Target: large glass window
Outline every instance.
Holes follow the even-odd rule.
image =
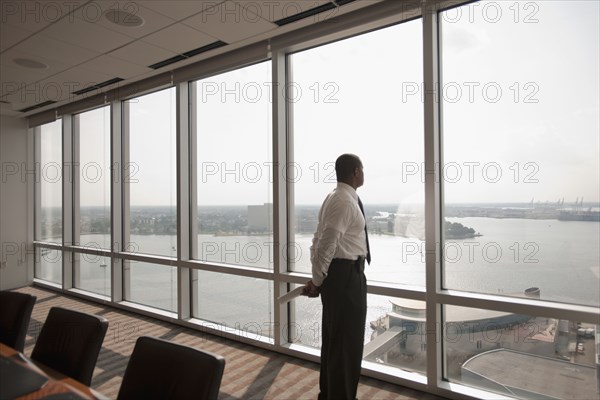
[[[111,240],[110,185],[111,181],[110,154],[110,107],[106,106],[74,116],[74,125],[79,145],[79,190],[75,192],[75,196],[79,196],[79,221],[75,221],[79,226],[79,238],[75,237],[74,241],[82,246],[98,249],[111,249]],[[110,259],[87,254],[76,254],[75,259],[76,277],[74,286],[104,295],[110,295]]]
[[[35,277],[39,279],[61,285],[63,280],[62,270],[63,264],[62,260],[63,252],[58,250],[39,247],[35,249]]]
[[[75,271],[74,283],[74,287],[94,293],[106,296],[111,296],[111,258],[85,253],[74,253],[73,263]]]
[[[190,111],[195,114],[193,129],[196,135],[197,149],[197,259],[205,261],[272,269],[273,260],[272,153],[271,62],[264,62],[216,76],[193,82],[195,109]]]
[[[365,185],[357,190],[364,204],[369,231],[372,261],[366,273],[368,280],[423,286],[425,282],[424,263],[421,259],[424,236],[424,185],[420,179],[410,179],[412,171],[421,168],[423,161],[423,105],[419,97],[404,95],[410,89],[418,90],[422,81],[422,20],[413,21],[298,53],[290,56],[293,73],[289,96],[293,105],[294,163],[287,178],[294,182],[295,204],[295,243],[297,251],[290,268],[295,271],[310,272],[309,246],[316,227],[318,210],[327,193],[336,186],[334,165],[336,158],[343,153],[354,153],[362,159],[364,167]]]
[[[390,366],[413,372],[425,373],[426,367],[426,337],[425,318],[426,314],[425,302],[370,294],[366,297],[368,306],[365,330],[363,360],[369,362]],[[291,342],[317,348],[321,347],[322,306],[314,304],[315,300],[305,297],[299,297],[295,302],[295,321],[290,326],[290,333],[286,332]]]
[[[443,262],[443,283],[446,288],[510,296],[522,296],[525,290],[539,288],[540,299],[596,306],[600,305],[600,219],[599,66],[599,7],[597,2],[481,2],[446,11],[440,14],[442,38],[442,83],[439,95],[443,103],[444,164],[442,170],[446,220]]]
[[[290,263],[291,271],[311,273],[309,246],[317,224],[317,213],[324,198],[336,185],[334,165],[336,158],[343,153],[353,153],[362,158],[366,183],[357,191],[364,204],[368,224],[372,263],[366,267],[365,273],[369,282],[381,282],[421,286],[425,285],[424,250],[424,185],[420,179],[411,179],[408,173],[419,169],[423,162],[423,106],[420,98],[414,99],[403,94],[409,89],[419,88],[422,80],[422,23],[420,19],[291,55],[289,59],[293,72],[288,95],[293,105],[293,175],[286,177],[294,184],[295,218],[293,243],[295,251]],[[423,369],[415,363],[409,366],[400,350],[402,335],[388,322],[394,306],[388,297],[369,295],[366,346],[369,350],[364,359],[410,369]],[[300,341],[320,348],[320,340],[315,340],[312,328],[320,326],[320,301],[301,299],[295,302],[295,323],[301,329]]]
[[[567,399],[592,399],[598,397],[598,386],[596,366],[596,344],[594,338],[600,331],[599,326],[574,321],[455,306],[444,306],[445,319],[443,331],[447,379],[499,393],[505,396],[530,399],[548,398]]]
[[[217,325],[210,324],[206,325],[211,327],[222,326],[237,330],[239,335],[253,339],[258,339],[262,336],[273,337],[273,285],[272,281],[204,271],[198,271],[197,287],[198,293],[197,313],[195,317]]]
[[[177,268],[173,267],[143,262],[129,261],[124,261],[125,276],[124,280],[126,289],[126,300],[148,306],[172,312],[177,312]]]
[[[132,99],[127,101],[129,142],[129,160],[123,169],[124,173],[123,181],[129,188],[130,203],[129,208],[129,228],[130,236],[126,246],[130,251],[165,256],[176,257],[177,253],[176,245],[177,241],[176,205],[177,201],[176,184],[176,113],[175,88],[171,88]]]
[[[110,107],[105,107],[76,115],[76,126],[79,131],[79,197],[79,228],[80,238],[77,242],[84,246],[106,249],[110,249],[110,235],[111,231],[110,210],[110,185],[111,179],[110,156]]]
[[[38,141],[40,150],[38,163],[36,166],[36,180],[39,191],[39,202],[36,206],[37,213],[35,217],[37,226],[38,226],[36,240],[48,242],[62,243],[62,173],[63,169],[62,158],[62,120],[56,120],[55,122],[43,125],[39,129],[36,139]]]

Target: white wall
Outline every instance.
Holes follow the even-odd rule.
[[[20,118],[0,116],[0,164],[1,168],[0,183],[0,243],[1,247],[0,270],[0,290],[10,289],[27,285],[31,283],[33,278],[33,256],[27,253],[33,248],[30,236],[33,211],[29,208],[32,189],[28,189],[27,180],[33,181],[33,175],[26,175],[24,169],[28,164],[28,143],[30,139],[28,138],[27,121]]]

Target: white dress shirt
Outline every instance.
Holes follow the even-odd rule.
[[[367,250],[365,228],[365,219],[358,205],[358,196],[354,188],[347,184],[338,182],[336,189],[326,197],[319,212],[317,229],[314,235],[311,248],[312,280],[316,286],[321,286],[326,276],[332,259],[337,258],[355,260],[360,256],[366,256]]]

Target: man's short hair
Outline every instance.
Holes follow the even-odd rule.
[[[356,168],[362,167],[362,163],[358,156],[351,154],[343,154],[338,157],[335,163],[335,168],[337,180],[339,182],[343,181],[353,175]]]

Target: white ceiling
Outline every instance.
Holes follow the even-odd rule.
[[[290,31],[376,3],[383,0],[359,0],[340,6],[333,0],[221,0],[204,1],[180,0],[176,1],[156,0],[117,1],[111,0],[83,1],[79,0],[37,1],[32,0],[16,1],[0,0],[1,9],[0,32],[0,115],[26,116],[83,98],[71,93],[118,77],[124,80],[95,90],[94,94],[165,72],[172,69]],[[219,41],[225,42],[224,46],[158,69],[151,69],[151,65]],[[143,25],[136,27],[120,26],[109,21],[105,14],[111,10],[120,10],[125,16],[142,17]],[[276,25],[275,21],[333,2],[336,8],[281,26]],[[14,59],[32,60],[45,64],[45,68],[29,68],[18,65]],[[28,112],[20,111],[49,100],[57,102]]]

